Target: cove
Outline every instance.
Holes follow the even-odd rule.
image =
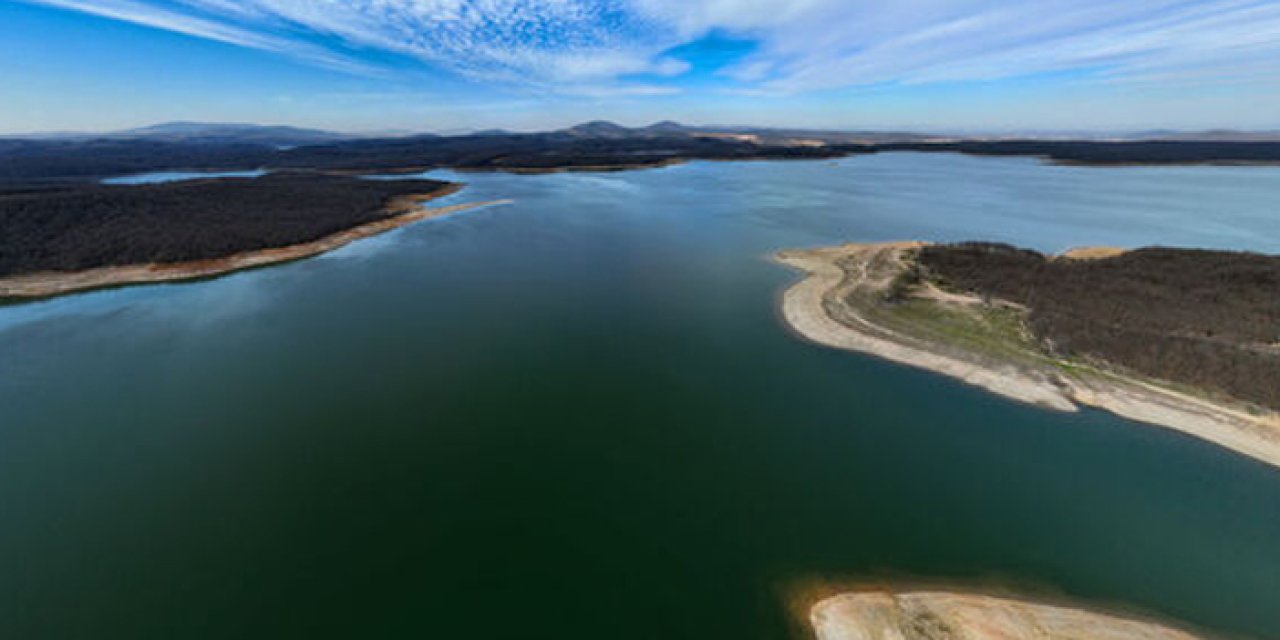
[[[1012,403],[936,376],[804,342],[789,334],[776,315],[776,296],[798,276],[766,259],[777,249],[855,241],[988,239],[1055,252],[1079,245],[1176,245],[1280,252],[1280,169],[1263,167],[1088,168],[1049,166],[1024,158],[887,154],[819,162],[694,163],[632,173],[527,175],[431,172],[469,187],[438,204],[499,199],[515,202],[417,223],[309,260],[199,282],[106,290],[0,309],[0,637],[334,637],[781,638],[793,632],[785,601],[789,587],[805,580],[895,578],[1023,587],[1258,638],[1280,636],[1280,473],[1188,437],[1092,411],[1065,416]]]

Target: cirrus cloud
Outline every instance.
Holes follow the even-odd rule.
[[[987,81],[1049,73],[1067,73],[1102,82],[1206,83],[1231,78],[1240,82],[1276,82],[1280,77],[1280,3],[1269,0],[1031,0],[1015,3],[998,0],[921,0],[891,3],[864,0],[543,0],[101,0],[25,0],[242,46],[265,50],[356,73],[387,67],[385,55],[403,57],[477,82],[579,94],[661,94],[681,90],[681,77],[700,61],[672,57],[667,51],[716,32],[754,41],[753,51],[715,71],[736,89],[759,93],[789,94],[867,85]]]

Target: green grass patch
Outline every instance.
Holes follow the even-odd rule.
[[[922,340],[1008,361],[1041,364],[1049,360],[1027,330],[1022,312],[1012,308],[987,306],[958,306],[943,304],[928,300],[912,298],[902,302],[890,303],[879,300],[862,299],[858,305],[868,319],[884,327]]]

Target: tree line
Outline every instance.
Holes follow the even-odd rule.
[[[401,195],[432,193],[449,184],[431,180],[378,181],[319,175],[274,174],[255,179],[222,178],[136,186],[95,185],[0,191],[0,276],[43,271],[70,271],[96,267],[156,262],[163,263],[216,258],[239,252],[308,242],[385,216],[387,201]]]
[[[947,287],[1027,305],[1030,328],[1051,352],[1066,356],[1099,360],[1153,377],[1215,391],[1280,410],[1280,256],[1233,252],[1162,248],[1140,249],[1109,258],[1094,260],[1057,259],[1002,244],[966,243],[921,248],[918,261],[928,277]]]

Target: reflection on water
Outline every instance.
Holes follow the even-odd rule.
[[[619,637],[778,638],[789,633],[780,586],[818,575],[858,578],[903,574],[938,580],[1015,583],[1261,637],[1280,636],[1280,472],[1177,434],[1092,412],[1063,416],[1013,404],[942,378],[798,341],[780,325],[772,305],[793,274],[762,258],[778,248],[888,239],[996,239],[1054,251],[1077,245],[1191,245],[1280,252],[1280,169],[1206,167],[1099,169],[1042,166],[1031,160],[895,154],[831,162],[698,163],[633,173],[526,175],[432,173],[471,185],[442,203],[509,198],[516,204],[425,221],[317,258],[195,283],[115,289],[0,309],[0,637]]]
[[[266,174],[266,170],[250,170],[246,171],[204,172],[153,172],[109,178],[102,180],[102,184],[115,185],[131,185],[154,184],[199,179],[222,178],[256,178]]]

